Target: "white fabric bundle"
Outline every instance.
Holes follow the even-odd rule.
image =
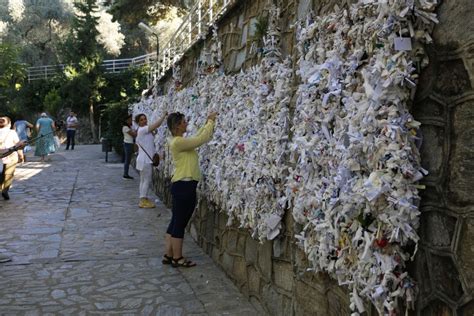
[[[415,145],[418,124],[408,112],[407,103],[416,80],[412,40],[419,46],[418,38],[409,39],[413,29],[410,12],[421,17],[431,17],[434,6],[427,2],[364,0],[344,10],[336,8],[334,13],[314,18],[310,16],[298,33],[298,72],[302,82],[297,92],[297,103],[292,129],[294,133],[291,145],[293,167],[287,181],[286,195],[291,196],[293,217],[305,227],[297,236],[300,245],[307,254],[315,269],[329,272],[342,284],[347,284],[352,289],[351,308],[360,314],[365,311],[360,297],[370,298],[381,314],[389,313],[399,308],[398,303],[400,297],[410,306],[415,296],[414,283],[405,271],[405,263],[413,253],[419,238],[416,232],[419,222],[417,181],[427,172],[421,168],[418,150]],[[414,24],[424,33],[426,18]],[[409,245],[413,248],[411,252],[405,249]]]
[[[407,106],[417,81],[415,63],[421,67],[428,63],[420,43],[431,40],[429,32],[437,18],[433,12],[437,1],[419,0],[361,0],[344,9],[335,8],[333,13],[315,18],[310,15],[299,27],[297,36],[298,56],[297,73],[302,81],[297,89],[294,116],[290,118],[290,98],[295,94],[292,90],[292,69],[289,61],[280,62],[279,35],[277,25],[278,10],[271,9],[269,33],[265,40],[264,57],[260,64],[236,75],[225,75],[218,71],[221,57],[221,47],[215,31],[210,55],[198,63],[199,80],[190,87],[180,91],[179,69],[174,71],[175,87],[165,96],[144,100],[133,106],[134,114],[145,113],[153,121],[164,112],[183,112],[189,121],[188,132],[193,135],[205,122],[208,112],[219,111],[214,139],[199,149],[203,174],[200,191],[228,214],[230,221],[249,229],[254,237],[263,240],[276,238],[281,228],[281,218],[287,206],[303,229],[296,234],[296,238],[317,271],[324,270],[351,289],[351,306],[355,316],[364,311],[363,299],[370,299],[382,315],[399,309],[400,298],[409,307],[416,297],[416,287],[405,271],[405,263],[416,251],[418,239],[419,211],[418,181],[427,173],[421,166],[417,146],[419,125],[408,112]],[[173,170],[167,146],[168,130],[163,127],[158,130],[156,141],[164,156],[160,169],[166,177],[171,177]]]

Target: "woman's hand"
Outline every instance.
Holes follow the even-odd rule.
[[[209,120],[213,120],[214,122],[216,118],[218,114],[219,113],[214,111],[210,113],[209,112],[207,119]]]

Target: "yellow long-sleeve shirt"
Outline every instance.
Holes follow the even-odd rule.
[[[201,176],[199,165],[199,158],[195,149],[207,142],[212,138],[215,124],[213,120],[208,120],[206,124],[201,128],[195,136],[186,138],[179,136],[174,137],[170,140],[169,145],[175,167],[175,171],[171,181],[174,182],[187,178],[191,178],[194,180],[199,181]]]

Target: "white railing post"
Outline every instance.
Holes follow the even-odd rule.
[[[202,29],[201,31],[202,17],[202,4],[201,0],[199,0],[198,3],[198,36],[200,36]]]
[[[188,31],[189,32],[188,37],[188,44],[189,46],[192,42],[192,17],[189,22]]]
[[[45,73],[44,71],[45,75],[45,78],[43,79],[47,79],[48,77],[48,73],[47,68],[48,70],[47,66],[44,67]]]
[[[210,0],[209,16],[210,20],[209,19],[209,24],[212,24],[213,18],[213,8],[214,0]]]

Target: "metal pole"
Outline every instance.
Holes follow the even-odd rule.
[[[159,39],[158,35],[154,33],[156,40],[156,57],[155,70],[155,74],[156,82],[158,85],[159,68]]]
[[[213,19],[213,9],[214,1],[212,0],[210,0],[210,4],[209,13],[210,18],[209,23],[212,23]]]
[[[201,0],[199,0],[198,5],[198,37],[200,36],[201,32],[202,15],[201,11],[202,9],[202,5]]]

